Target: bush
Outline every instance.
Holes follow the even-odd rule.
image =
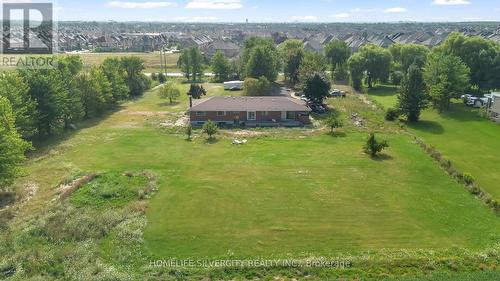
[[[377,154],[381,152],[385,149],[389,147],[388,141],[384,140],[380,142],[378,141],[377,140],[374,133],[371,133],[364,147],[364,151],[368,154],[373,157],[377,156]]]
[[[461,176],[462,181],[466,184],[468,185],[472,185],[475,181],[474,177],[469,173],[463,173]]]
[[[247,96],[266,96],[270,95],[271,91],[271,84],[268,80],[268,79],[264,77],[260,77],[259,79],[251,78],[249,78],[245,79],[244,84],[244,94]]]
[[[218,128],[216,124],[212,121],[210,120],[204,124],[202,129],[203,133],[207,134],[209,138],[209,139],[213,139],[213,136],[218,133]]]
[[[400,117],[401,113],[398,109],[393,108],[389,108],[386,113],[385,118],[388,121],[395,121]]]
[[[158,79],[158,75],[157,74],[153,72],[151,75],[151,79],[154,81],[157,81]]]

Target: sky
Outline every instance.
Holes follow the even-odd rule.
[[[387,22],[410,21],[428,22],[459,21],[500,21],[500,0],[125,0],[121,1],[107,0],[57,0],[57,13],[59,20],[127,21],[195,22],[243,22],[247,19],[251,22]]]

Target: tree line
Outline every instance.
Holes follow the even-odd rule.
[[[82,59],[78,56],[65,56],[57,58],[57,67],[53,69],[26,69],[0,73],[0,156],[0,190],[11,184],[17,173],[19,165],[24,159],[25,152],[31,148],[30,141],[39,140],[62,133],[65,129],[76,128],[75,124],[79,121],[98,116],[127,99],[139,96],[145,91],[151,87],[151,80],[142,73],[144,69],[144,62],[137,57],[111,58],[106,59],[103,63],[88,70],[84,70]]]

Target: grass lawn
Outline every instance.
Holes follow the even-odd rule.
[[[460,101],[454,101],[449,111],[440,114],[434,110],[428,110],[424,111],[421,118],[421,122],[409,126],[412,132],[423,138],[427,143],[433,145],[455,164],[462,172],[470,173],[474,176],[478,184],[493,196],[496,200],[500,200],[500,172],[498,169],[498,163],[500,163],[500,126],[479,116],[479,110],[467,107]],[[369,95],[386,107],[394,106],[397,101],[395,87],[380,87],[371,92]]]
[[[151,170],[158,175],[158,193],[151,199],[147,212],[147,225],[144,238],[148,255],[162,258],[209,257],[253,257],[325,255],[351,251],[406,248],[441,249],[456,246],[476,249],[494,244],[500,232],[500,223],[495,215],[479,201],[468,194],[463,187],[453,181],[423,152],[404,135],[384,134],[392,146],[380,161],[372,160],[362,153],[361,149],[366,136],[365,132],[348,131],[345,137],[333,138],[322,133],[309,135],[294,130],[281,130],[286,137],[281,137],[279,133],[268,137],[249,137],[249,144],[241,147],[232,146],[230,137],[221,137],[217,143],[207,144],[198,131],[193,142],[184,141],[184,136],[157,127],[155,122],[184,111],[187,105],[187,98],[183,95],[178,104],[168,105],[153,93],[148,93],[141,99],[125,104],[122,110],[110,116],[95,126],[84,129],[34,158],[28,168],[30,175],[22,180],[26,182],[36,182],[40,187],[39,193],[29,204],[32,209],[53,197],[55,187],[62,180],[76,173],[91,172],[121,173],[127,171]],[[220,84],[204,84],[211,95],[223,93]]]
[[[85,67],[89,67],[101,64],[106,58],[119,58],[127,56],[134,56],[139,57],[144,60],[146,69],[145,68],[145,72],[159,72],[161,65],[160,54],[156,52],[152,53],[84,53],[78,54],[82,59],[84,63]],[[167,54],[167,65],[168,71],[173,72],[180,72],[177,66],[177,62],[180,54]]]

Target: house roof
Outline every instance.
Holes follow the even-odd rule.
[[[311,110],[303,101],[287,97],[213,97],[194,101],[193,106],[190,110],[191,112],[206,111],[210,112],[219,111],[297,111],[310,112]]]

